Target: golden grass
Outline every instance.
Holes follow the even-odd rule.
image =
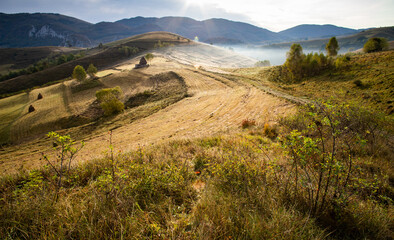
[[[62,83],[51,86],[34,90],[29,93],[29,101],[24,109],[23,108],[22,114],[13,124],[11,128],[11,140],[14,142],[20,141],[26,138],[29,138],[37,134],[48,132],[52,129],[58,129],[62,127],[57,124],[58,120],[72,115],[68,108],[68,99],[65,93],[66,86]],[[28,108],[32,104],[36,111],[28,114]],[[43,99],[36,100],[39,93],[43,95]]]
[[[253,78],[273,88],[298,97],[305,97],[311,99],[325,99],[333,97],[338,101],[346,101],[350,100],[379,109],[387,114],[394,114],[393,98],[394,84],[394,50],[375,53],[350,55],[350,60],[348,64],[340,69],[332,69],[320,75],[303,79],[301,82],[288,84],[269,82],[267,78],[267,68],[259,68],[237,69],[233,72],[240,75]],[[358,86],[355,82],[357,80],[362,84]]]
[[[8,142],[8,141],[10,137],[10,132],[11,126],[14,122],[19,117],[22,112],[26,107],[29,101],[28,94],[24,93],[17,95],[8,98],[2,99],[0,99],[0,135],[0,144]]]
[[[87,143],[79,158],[85,161],[99,155],[108,147],[103,139],[109,129],[114,129],[114,143],[125,151],[134,149],[140,145],[145,145],[163,142],[174,139],[186,139],[207,136],[220,132],[233,131],[238,129],[243,119],[248,118],[255,119],[258,124],[269,122],[275,122],[278,117],[293,113],[294,105],[267,94],[242,81],[237,82],[215,74],[196,70],[191,66],[185,66],[156,56],[148,68],[122,72],[98,79],[106,87],[121,86],[126,99],[139,92],[155,90],[158,83],[148,77],[171,70],[183,77],[187,87],[188,97],[174,104],[174,99],[170,98],[155,102],[138,109],[128,109],[122,114],[104,121],[100,121],[96,127],[86,126],[77,127],[69,130],[73,137],[79,140],[85,139]],[[73,93],[76,82],[70,81],[64,83],[63,88],[53,86],[45,89],[53,89],[53,100],[48,105],[48,110],[53,109],[58,112],[50,118],[53,123],[57,121],[56,116],[68,116],[82,114],[95,99],[94,94],[100,87],[85,90]],[[17,160],[22,158],[26,161],[31,161],[30,165],[38,164],[39,154],[42,150],[42,142],[38,141],[35,146],[28,143],[15,147],[8,148],[1,155],[7,159],[7,163],[3,161],[3,166],[12,166],[14,162],[15,168],[19,168],[22,164]],[[37,112],[30,115],[26,114],[15,123],[22,129],[15,128],[14,138],[18,137],[17,132],[28,133],[28,128],[22,128],[22,123],[38,124],[44,123],[42,130],[50,130],[51,123],[39,118],[43,106],[38,105]],[[36,153],[29,154],[28,148],[35,149]],[[45,93],[43,100],[52,98]],[[39,89],[33,91],[38,94]],[[129,64],[123,64],[124,68]]]

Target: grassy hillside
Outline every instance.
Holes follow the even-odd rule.
[[[300,184],[307,179],[308,174],[319,174],[319,168],[309,170],[294,164],[298,156],[290,154],[292,147],[309,157],[314,148],[305,148],[304,142],[293,142],[290,131],[301,130],[304,124],[308,125],[310,119],[301,113],[298,117],[283,120],[279,139],[270,125],[254,127],[200,139],[172,141],[166,144],[140,148],[136,151],[123,153],[113,142],[118,136],[111,133],[102,137],[107,143],[107,154],[100,158],[74,167],[64,174],[61,188],[56,188],[58,177],[55,171],[49,167],[29,172],[21,172],[16,175],[4,177],[0,180],[1,200],[0,237],[49,239],[54,238],[118,238],[141,239],[145,238],[194,239],[334,239],[390,239],[393,235],[392,216],[392,164],[386,151],[393,152],[384,143],[385,135],[377,134],[375,139],[383,144],[378,152],[371,153],[369,142],[365,148],[355,142],[351,144],[352,155],[349,159],[354,169],[349,176],[351,180],[341,189],[349,167],[340,155],[347,152],[340,147],[347,138],[337,138],[338,158],[335,164],[342,167],[335,170],[325,198],[318,201],[324,208],[316,213],[310,200],[311,194],[317,194],[317,180],[297,188],[294,167],[299,170]],[[318,133],[305,125],[305,134],[300,135],[300,141],[312,136],[309,141],[318,141],[312,134]],[[341,120],[351,121],[350,125],[359,122],[353,116]],[[329,133],[329,126],[323,126],[324,135]],[[346,137],[350,137],[357,129],[346,132]],[[356,115],[368,119],[371,115]],[[369,154],[375,154],[372,160]],[[334,194],[341,194],[340,199]],[[323,179],[328,180],[326,173]],[[330,145],[329,135],[327,140]]]
[[[352,51],[362,48],[369,38],[376,37],[384,37],[390,41],[394,41],[394,27],[383,27],[381,28],[375,28],[366,30],[353,35],[347,36],[342,36],[337,37],[338,42],[343,52]],[[305,49],[314,49],[319,50],[325,52],[325,46],[329,40],[329,38],[324,39],[320,39],[305,41],[290,42],[286,43],[281,43],[264,46],[262,48],[272,48],[274,49],[279,48],[284,49],[289,49],[293,43],[298,43]]]
[[[39,86],[52,82],[62,80],[71,76],[73,70],[76,65],[81,65],[86,69],[89,64],[93,64],[100,69],[107,68],[125,60],[129,59],[133,56],[125,52],[121,47],[137,47],[140,53],[149,49],[153,49],[155,44],[160,40],[166,41],[171,44],[184,44],[190,42],[186,39],[174,34],[163,32],[158,33],[150,33],[127,39],[108,44],[106,47],[93,49],[87,52],[86,57],[72,61],[32,74],[20,76],[0,83],[0,94],[5,96],[13,93]]]
[[[165,74],[150,77],[136,72],[120,72],[117,74],[108,76],[89,82],[83,84],[79,84],[74,80],[72,80],[46,87],[33,90],[27,94],[21,94],[0,100],[2,108],[1,115],[1,144],[12,142],[16,143],[34,138],[50,131],[83,125],[96,120],[102,116],[102,111],[96,102],[95,94],[98,89],[120,86],[124,94],[124,99],[126,106],[131,108],[150,103],[155,105],[144,109],[142,108],[137,111],[128,109],[122,119],[128,118],[128,122],[132,119],[137,119],[152,114],[150,108],[155,107],[154,112],[177,101],[186,95],[186,90],[182,88],[182,82],[177,82],[177,75]],[[106,131],[100,123],[96,123],[91,126],[84,126],[84,131],[88,131],[88,129],[98,129],[100,133]],[[35,109],[34,113],[28,113],[28,109],[31,104]],[[37,100],[38,93],[42,95],[42,99]],[[118,126],[124,120],[118,119]],[[157,105],[161,100],[166,102],[161,104]]]
[[[213,66],[206,70],[197,61],[204,52],[194,47],[176,52],[176,48],[157,50],[148,68],[132,69],[138,58],[131,59],[98,74],[98,79],[80,84],[74,81],[66,81],[1,100],[0,105],[5,107],[6,121],[0,125],[19,132],[24,143],[0,148],[0,238],[31,239],[293,239],[393,239],[394,184],[394,124],[391,109],[393,93],[393,51],[353,55],[347,63],[296,83],[285,83],[271,77],[278,67],[266,68],[220,69]],[[120,86],[124,93],[125,111],[115,116],[103,117],[94,95],[97,89]],[[59,135],[43,135],[49,126],[72,123],[79,125],[57,131]],[[42,121],[42,135],[31,140],[25,135],[38,129]],[[63,145],[67,153],[75,153],[70,146],[78,150],[72,159],[61,153]],[[38,106],[35,112],[26,114],[26,107],[31,104]],[[144,35],[133,42],[155,42]],[[9,107],[11,101],[18,101],[18,107]],[[44,99],[35,100],[39,92],[44,94]],[[233,63],[222,53],[230,67]],[[83,123],[83,117],[91,120]]]
[[[76,52],[81,49],[76,48],[56,47],[34,47],[30,48],[0,48],[0,74],[5,74],[12,70],[22,69],[27,67],[33,64],[42,59],[49,57],[54,57],[65,53]]]
[[[22,113],[24,109],[25,110],[29,100],[28,95],[29,94],[23,93],[22,94],[16,95],[8,98],[2,99],[0,99],[0,114],[1,118],[0,125],[0,144],[2,144],[10,141],[10,133],[11,127],[14,121],[19,118],[19,117]]]
[[[389,115],[393,115],[394,83],[394,50],[365,54],[348,54],[350,60],[338,68],[328,70],[317,76],[306,78],[297,83],[289,83],[281,82],[277,79],[271,77],[273,72],[277,71],[279,67],[269,68],[253,68],[236,70],[237,73],[243,76],[251,77],[281,91],[285,92],[292,95],[309,99],[326,99],[332,97],[336,102],[347,101],[351,101],[377,109]]]

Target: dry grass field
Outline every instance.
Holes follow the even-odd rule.
[[[21,114],[26,107],[29,101],[28,94],[23,93],[23,94],[16,95],[8,98],[2,99],[0,99],[0,114],[1,118],[0,127],[0,144],[3,143],[8,142],[10,139],[10,131],[11,127],[16,119],[18,119]]]
[[[253,64],[253,60],[216,47],[192,43],[174,34],[154,33],[119,41],[107,46],[127,45],[132,40],[152,46],[136,55],[100,69],[96,78],[80,83],[75,79],[65,81],[0,100],[0,139],[13,143],[0,147],[0,238],[23,239],[285,239],[393,239],[393,198],[393,115],[388,111],[392,105],[392,52],[388,52],[351,56],[351,64],[345,68],[332,69],[317,76],[294,83],[279,82],[269,78],[269,72],[276,68],[243,68]],[[96,90],[118,87],[124,92],[119,98],[125,105],[125,110],[115,115],[105,116],[95,96]],[[76,140],[75,147],[85,143],[71,164],[66,161],[56,164],[56,144],[59,151],[63,137],[49,138],[46,134],[52,130]],[[161,48],[152,48],[158,36],[164,36],[163,40],[184,42],[184,45]],[[145,53],[152,53],[156,56],[149,62],[149,67],[133,69]],[[28,113],[29,105],[34,105],[36,111]],[[39,92],[44,96],[37,100]]]
[[[39,137],[33,142],[25,142],[15,147],[11,146],[1,153],[1,172],[8,172],[23,167],[36,166],[40,165],[40,152],[46,149],[41,147],[46,141],[41,137],[48,131],[59,128],[58,124],[59,120],[74,115],[82,114],[95,99],[94,94],[99,88],[120,86],[126,97],[155,88],[155,84],[149,77],[172,70],[183,78],[187,86],[188,97],[146,117],[132,122],[125,122],[123,115],[128,116],[129,109],[119,116],[109,120],[105,123],[106,127],[82,134],[78,134],[83,126],[64,131],[69,132],[79,140],[86,140],[86,145],[77,158],[85,161],[101,156],[108,148],[108,134],[106,130],[116,127],[113,131],[113,140],[118,150],[129,151],[138,147],[175,139],[192,139],[205,136],[209,136],[215,133],[238,130],[243,119],[255,119],[259,125],[269,122],[274,124],[279,117],[293,112],[294,105],[270,95],[244,82],[230,80],[211,72],[196,69],[192,66],[182,64],[167,58],[157,57],[152,60],[150,67],[136,70],[128,70],[137,62],[138,58],[111,70],[99,72],[101,86],[73,93],[72,89],[77,86],[75,80],[69,81],[33,91],[29,94],[30,100],[26,106],[33,104],[37,111],[27,114],[27,106],[23,111],[23,115],[14,122],[11,132],[12,140],[19,141]],[[39,92],[43,94],[44,98],[40,100],[35,99]],[[108,71],[112,71],[112,75],[107,75]]]

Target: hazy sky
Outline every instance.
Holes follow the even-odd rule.
[[[394,26],[394,0],[0,0],[0,12],[8,13],[31,12],[43,12],[58,13],[78,18],[93,23],[104,21],[114,21],[137,16],[152,17],[175,16],[185,16],[200,20],[211,18],[225,18],[237,21],[244,21],[277,32],[301,24],[332,24],[345,27],[358,28],[389,26]]]

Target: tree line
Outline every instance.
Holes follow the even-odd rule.
[[[52,58],[46,58],[42,59],[31,65],[26,68],[9,72],[8,74],[2,75],[0,73],[0,82],[3,81],[17,77],[22,75],[26,75],[38,72],[54,66],[55,66],[71,61],[81,58],[85,56],[85,52],[81,52],[77,54],[74,54],[71,53],[67,55],[63,54],[61,56]]]
[[[290,50],[287,54],[287,58],[285,63],[283,66],[282,72],[286,74],[288,80],[297,81],[305,77],[309,77],[317,75],[323,71],[330,68],[335,67],[339,68],[340,67],[350,60],[350,57],[346,55],[337,57],[339,49],[339,45],[337,39],[333,36],[325,46],[327,56],[322,53],[314,53],[304,54],[302,48],[300,44],[292,44]],[[388,41],[384,38],[378,38],[370,38],[365,44],[363,48],[364,52],[367,53],[380,51],[388,49]]]

